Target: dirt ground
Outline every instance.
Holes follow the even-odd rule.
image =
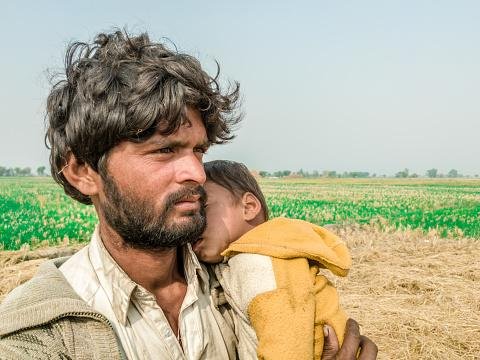
[[[348,243],[353,259],[353,268],[346,279],[330,278],[338,287],[342,303],[348,314],[361,324],[363,333],[373,339],[379,347],[379,359],[424,359],[431,360],[480,359],[480,239],[440,239],[433,233],[425,235],[417,232],[381,232],[371,228],[350,228],[334,230]],[[14,287],[29,279],[39,264],[49,258],[69,255],[78,250],[79,246],[38,249],[34,251],[0,252],[0,300]]]

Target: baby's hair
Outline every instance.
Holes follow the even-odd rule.
[[[216,160],[204,163],[205,170],[208,182],[209,180],[223,187],[232,193],[232,194],[237,200],[241,198],[245,192],[251,192],[259,201],[262,207],[262,210],[265,221],[269,219],[268,212],[268,208],[263,194],[255,178],[244,164],[227,160]]]

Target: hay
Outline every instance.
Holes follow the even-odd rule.
[[[41,248],[36,250],[29,250],[26,247],[24,250],[14,251],[0,251],[0,302],[9,291],[28,280],[34,275],[39,265],[46,260],[66,256],[72,255],[82,247],[81,245]]]
[[[338,288],[342,304],[349,314],[361,324],[362,332],[374,340],[379,348],[379,359],[446,359],[451,360],[480,359],[480,239],[439,239],[434,232],[426,235],[415,231],[394,232],[386,233],[372,227],[350,227],[334,229],[347,242],[353,257],[353,269],[346,279],[331,278]],[[78,246],[74,248],[70,247],[42,249],[44,258],[39,258],[40,251],[0,252],[0,299],[11,289],[31,277],[38,265],[48,257],[64,256],[77,250]]]
[[[374,340],[379,348],[379,359],[450,359],[480,359],[480,239],[440,239],[433,234],[425,235],[415,231],[384,233],[372,228],[349,228],[336,231],[347,243],[353,255],[353,269],[346,279],[332,279],[339,288],[341,301],[350,316],[356,319],[362,325],[362,332]]]

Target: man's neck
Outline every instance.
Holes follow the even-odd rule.
[[[175,283],[185,283],[183,271],[183,262],[178,260],[177,248],[165,250],[143,250],[133,248],[125,244],[123,240],[115,231],[105,224],[99,224],[100,236],[105,247],[114,260],[131,279],[136,283],[140,285],[150,292],[156,294],[163,289]]]

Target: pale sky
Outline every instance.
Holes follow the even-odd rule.
[[[353,170],[390,175],[404,168],[422,174],[432,166],[445,173],[453,167],[466,174],[480,174],[480,148],[477,143],[480,126],[480,2],[458,0],[340,1],[140,1],[32,1],[4,1],[0,7],[0,28],[2,35],[0,51],[0,166],[36,166],[48,164],[48,153],[43,143],[45,102],[49,89],[48,73],[61,68],[65,50],[70,41],[91,41],[98,32],[124,26],[134,33],[147,31],[152,39],[169,38],[182,50],[198,57],[206,69],[214,70],[214,58],[220,62],[223,80],[237,80],[241,83],[245,118],[233,143],[212,148],[206,159],[226,158],[244,162],[251,168],[262,170]]]

